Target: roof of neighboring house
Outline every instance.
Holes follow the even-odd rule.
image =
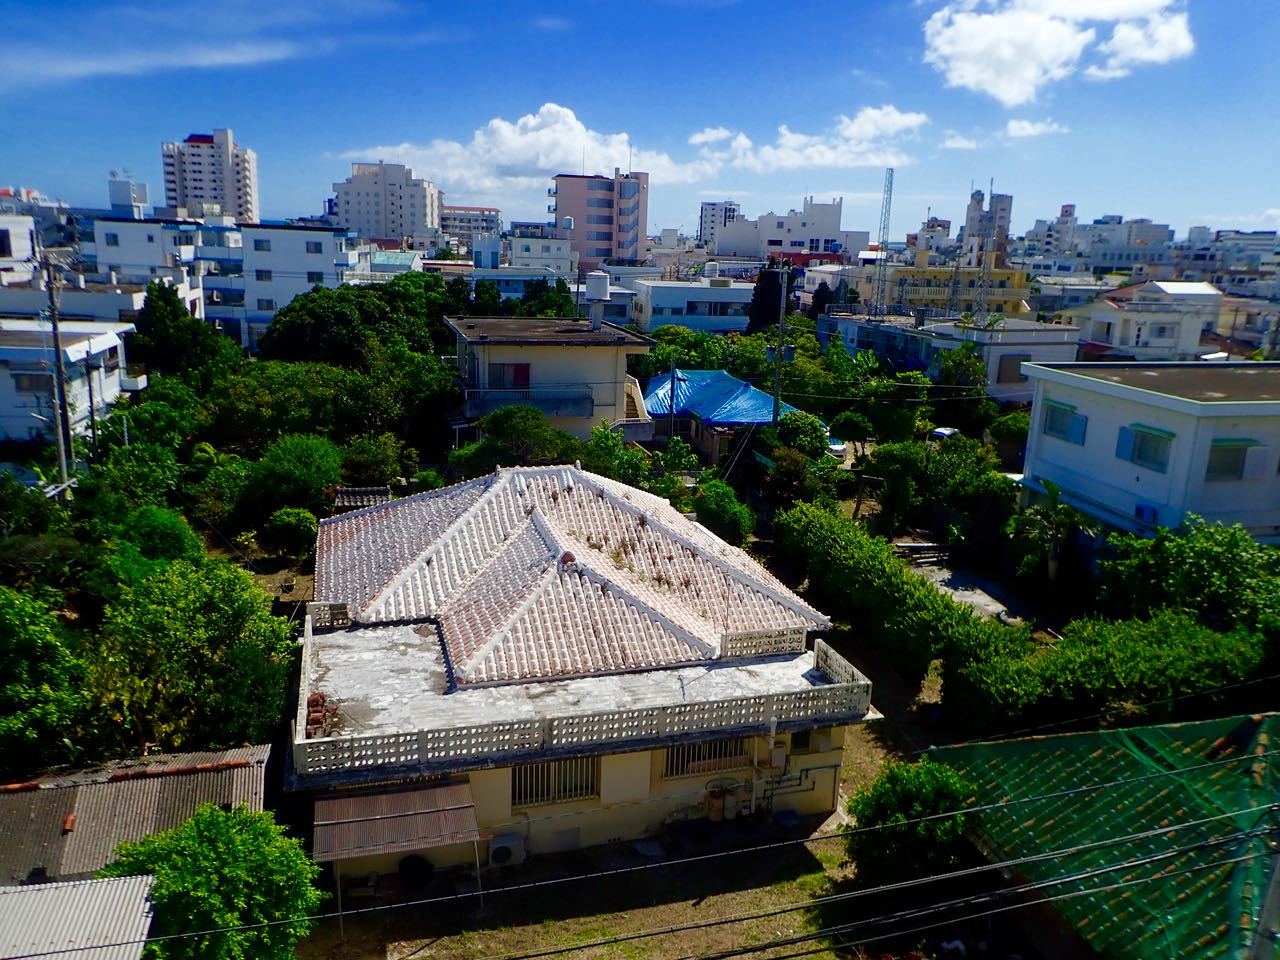
[[[721,370],[675,370],[675,416],[695,416],[705,424],[731,426],[750,424],[768,424],[772,422],[773,396]],[[644,398],[646,409],[651,417],[669,416],[671,412],[672,378],[668,375],[653,377]],[[783,401],[780,413],[794,412],[797,408]]]
[[[132,876],[0,888],[0,957],[15,957],[35,954],[55,960],[138,960],[142,955],[152,916],[152,907],[148,896],[155,879],[150,876]]]
[[[1052,905],[1102,957],[1131,958],[1277,956],[1275,942],[1260,930],[1260,917],[1270,916],[1266,931],[1274,931],[1276,914],[1275,854],[1263,828],[1271,834],[1280,773],[1274,754],[1280,715],[1263,715],[976,744],[935,750],[932,758],[957,769],[975,784],[983,804],[1005,803],[1023,797],[1049,795],[1044,799],[984,809],[975,814],[979,844],[994,861],[1083,847],[1079,852],[1019,864],[1021,878],[1040,881],[1151,857],[1161,858],[1053,886],[1045,895],[1062,898]],[[1127,779],[1124,787],[1070,792],[1078,788]],[[1133,840],[1125,838],[1167,826],[1165,831]],[[1117,889],[1082,892],[1123,883]],[[1196,849],[1161,856],[1184,846]]]
[[[348,604],[352,619],[360,624],[435,623],[451,682],[466,685],[553,679],[655,669],[716,659],[731,636],[762,631],[812,630],[827,626],[827,618],[803,601],[752,558],[683,516],[662,498],[570,466],[501,469],[472,481],[321,521],[317,547],[315,600]]]
[[[336,488],[334,508],[335,512],[342,512],[379,505],[392,499],[390,486],[384,485],[369,487],[340,487]]]
[[[1236,403],[1246,402],[1265,403],[1280,403],[1280,362],[1251,361],[1223,362],[1192,361],[1188,362],[1153,361],[1149,362],[1084,362],[1027,364],[1024,369],[1032,375],[1041,370],[1112,384],[1201,404]]]
[[[1140,294],[1154,289],[1171,296],[1222,296],[1221,291],[1212,284],[1205,282],[1171,281],[1144,281],[1130,284],[1105,293],[1104,298],[1110,301],[1131,299]]]
[[[0,820],[11,828],[0,832],[0,883],[23,883],[34,874],[55,878],[86,877],[111,861],[118,843],[136,840],[182,824],[202,803],[247,804],[252,810],[263,810],[264,774],[270,747],[261,745],[216,752],[157,755],[132,760],[114,761],[91,768],[46,776],[32,782],[0,788]]]
[[[560,318],[478,317],[445,317],[446,324],[469,343],[598,346],[626,345],[648,347],[654,343],[651,339],[620,326],[605,321],[598,330],[593,330],[591,321]]]
[[[418,252],[393,250],[376,250],[371,255],[371,264],[376,265],[394,265],[409,266],[422,259],[422,254]]]

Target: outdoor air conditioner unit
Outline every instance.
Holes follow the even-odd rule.
[[[1158,513],[1158,508],[1152,504],[1136,504],[1134,512],[1135,519],[1142,523],[1151,524],[1157,523]]]
[[[507,834],[493,837],[490,841],[488,862],[490,867],[503,867],[520,865],[526,860],[526,854],[523,838],[517,835]]]

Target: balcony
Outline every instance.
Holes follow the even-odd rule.
[[[139,391],[145,389],[148,384],[148,379],[145,365],[138,363],[129,363],[120,378],[120,390],[125,391]]]
[[[514,404],[529,404],[549,416],[572,417],[591,417],[594,412],[594,401],[592,392],[588,389],[548,389],[477,388],[466,390],[465,415],[469,417],[479,417]]]

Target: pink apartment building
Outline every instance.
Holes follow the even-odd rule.
[[[616,167],[613,176],[560,174],[554,177],[554,186],[548,189],[549,198],[548,211],[554,214],[559,235],[570,239],[573,251],[578,255],[581,268],[592,269],[605,259],[638,261],[643,258],[647,221],[649,175],[644,172],[622,172]],[[566,218],[572,218],[572,228],[565,229]]]

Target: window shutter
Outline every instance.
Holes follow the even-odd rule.
[[[1116,457],[1123,460],[1131,461],[1133,452],[1134,436],[1133,430],[1128,427],[1121,427],[1118,434],[1116,449]]]
[[[1243,476],[1247,478],[1257,478],[1265,475],[1270,458],[1270,452],[1268,447],[1259,445],[1250,447],[1246,452],[1244,465]]]
[[[1084,445],[1087,425],[1087,417],[1079,414],[1074,414],[1070,421],[1068,431],[1068,438],[1070,442],[1080,445]]]

